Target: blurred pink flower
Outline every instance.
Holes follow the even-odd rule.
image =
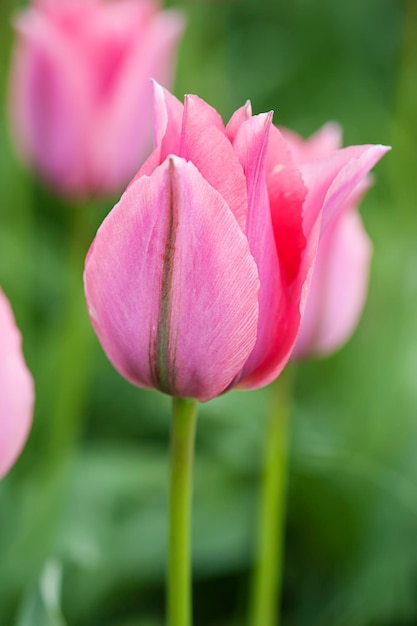
[[[186,96],[184,106],[164,89],[155,86],[155,148],[118,203],[103,222],[87,256],[84,275],[86,295],[91,322],[110,361],[125,378],[137,386],[158,389],[172,395],[208,400],[235,386],[248,389],[266,385],[279,375],[289,358],[295,342],[315,260],[322,219],[329,220],[386,151],[384,146],[357,146],[335,152],[321,170],[305,171],[303,180],[285,140],[271,123],[272,114],[252,115],[249,103],[234,113],[226,128],[217,112],[197,96]]]
[[[61,193],[75,199],[121,192],[149,153],[151,145],[152,77],[163,83],[171,83],[176,48],[184,27],[183,17],[176,11],[161,11],[156,0],[33,0],[31,7],[19,13],[14,23],[17,34],[11,69],[11,121],[19,151],[24,159],[36,172]]]
[[[34,394],[33,381],[25,363],[21,347],[21,335],[15,324],[14,317],[9,302],[0,289],[0,478],[4,476],[16,460],[27,438],[32,421]]]
[[[301,326],[291,359],[295,359],[331,353],[344,344],[350,337],[357,325],[366,300],[372,251],[372,245],[364,229],[357,205],[370,185],[372,178],[368,175],[360,181],[356,188],[345,199],[338,213],[326,227],[322,229],[313,277]],[[288,143],[294,158],[301,171],[313,163],[318,167],[323,167],[341,145],[341,128],[335,124],[327,124],[306,141],[293,132],[283,129],[282,133]]]

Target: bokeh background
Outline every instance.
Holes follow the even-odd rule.
[[[332,357],[303,363],[298,367],[290,425],[290,459],[282,626],[409,626],[417,624],[417,3],[413,0],[291,0],[201,0],[182,5],[190,20],[180,52],[175,94],[197,93],[217,108],[225,119],[249,97],[255,113],[273,109],[276,123],[290,127],[307,136],[330,119],[343,125],[345,143],[387,143],[394,148],[375,169],[375,184],[362,204],[362,215],[375,247],[369,296],[361,323],[349,344]],[[87,321],[81,293],[81,258],[112,201],[74,208],[62,202],[21,167],[12,149],[6,111],[7,78],[12,41],[11,16],[18,4],[13,0],[0,0],[0,59],[2,111],[0,126],[0,282],[11,301],[24,337],[25,356],[37,384],[35,424],[23,456],[0,486],[0,625],[11,626],[158,626],[163,624],[170,402],[166,396],[133,388],[110,367]],[[256,507],[269,395],[269,389],[249,393],[233,392],[201,407],[198,428],[194,508],[195,625],[199,626],[240,626],[245,623],[256,523]],[[69,317],[80,320],[76,335],[69,327]],[[76,380],[74,393],[68,393],[68,376]],[[80,211],[89,212],[79,233]]]

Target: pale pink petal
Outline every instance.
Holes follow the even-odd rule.
[[[131,185],[120,201],[100,227],[86,262],[85,285],[90,317],[105,352],[117,370],[132,383],[142,387],[156,387],[171,394],[207,400],[223,392],[243,366],[255,344],[258,318],[258,273],[246,239],[228,206],[218,192],[206,182],[193,164],[176,157],[171,157],[148,177],[144,176]]]
[[[310,356],[319,351],[319,344],[324,332],[325,338],[336,329],[348,328],[349,324],[339,324],[338,320],[342,318],[346,309],[352,331],[354,321],[358,318],[362,305],[357,298],[350,299],[350,293],[347,293],[348,303],[345,309],[344,299],[337,297],[340,311],[336,312],[333,299],[337,292],[332,283],[337,281],[332,269],[341,266],[332,255],[338,255],[338,247],[343,235],[341,231],[346,218],[347,224],[351,224],[350,212],[356,212],[355,207],[372,182],[369,174],[362,178],[350,194],[339,206],[337,215],[330,221],[330,225],[322,230],[316,261],[308,275],[313,277],[308,293],[308,298],[301,303],[301,310],[305,301],[305,310],[295,346],[290,358],[294,359]],[[299,164],[330,157],[339,148],[341,140],[341,128],[332,123],[326,125],[306,141],[290,131],[280,129],[290,147],[293,155]],[[362,228],[358,228],[358,241],[350,240],[351,249],[341,246],[341,252],[346,255],[346,267],[350,264],[353,271],[360,268],[353,291],[364,299],[369,270],[370,243]],[[333,321],[328,315],[330,309],[337,315]],[[346,271],[340,277],[340,285],[343,285]],[[310,251],[315,248],[312,244],[314,238],[309,241]],[[316,224],[315,232],[319,232],[319,224]],[[354,263],[360,257],[362,263]],[[349,275],[350,281],[353,282],[353,276]],[[308,279],[305,284],[305,290],[309,283]],[[330,281],[330,275],[334,280]]]
[[[328,157],[335,151],[341,148],[342,144],[342,129],[337,123],[329,122],[306,140],[293,131],[285,128],[280,128],[280,132],[287,143],[290,149],[295,162],[299,164]]]
[[[220,116],[213,108],[196,96],[186,96],[185,101],[181,143],[179,156],[192,161],[197,168],[210,185],[220,192],[243,230],[245,229],[247,206],[246,179],[242,167],[232,145],[225,135],[225,130]]]
[[[4,476],[16,460],[21,451],[29,433],[32,420],[34,396],[33,380],[26,366],[21,349],[21,335],[16,326],[11,308],[7,299],[0,289],[0,478]]]
[[[330,157],[311,163],[300,165],[300,169],[305,184],[308,189],[308,193],[304,207],[304,228],[307,238],[317,219],[322,219],[322,228],[325,228],[353,191],[372,168],[390,148],[385,146],[377,145],[365,145],[361,146],[353,146],[336,151]]]
[[[331,353],[347,341],[357,325],[365,302],[369,278],[369,270],[372,248],[371,243],[365,231],[359,213],[355,208],[346,211],[331,223],[321,238],[313,278],[301,327],[293,353],[292,358]]]
[[[184,110],[184,105],[166,89],[154,80],[154,139],[155,147],[161,145],[160,156],[160,163],[162,163],[169,154],[179,154]]]

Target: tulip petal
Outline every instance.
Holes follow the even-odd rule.
[[[357,324],[365,302],[369,278],[369,268],[372,249],[371,243],[365,231],[358,211],[350,206],[328,226],[321,238],[307,304],[301,327],[291,358],[300,358],[314,354],[323,355],[333,352],[349,338]]]
[[[180,151],[179,156],[193,162],[203,176],[223,197],[235,216],[242,230],[245,229],[247,206],[246,181],[242,167],[230,142],[225,135],[225,130],[220,116],[212,107],[196,96],[189,96],[185,97],[183,124]]]
[[[306,140],[305,140],[296,133],[286,128],[280,128],[280,132],[290,148],[295,164],[299,164],[327,157],[342,147],[342,130],[339,124],[333,122],[329,122],[322,127]]]
[[[328,272],[328,291],[334,294],[334,298],[328,298],[322,313],[322,322],[320,330],[316,337],[315,351],[319,354],[326,354],[332,352],[349,338],[357,324],[365,303],[368,288],[370,260],[372,252],[372,246],[369,238],[364,230],[360,216],[357,211],[349,211],[343,216],[343,228],[338,228],[337,221],[334,230],[331,224],[327,230],[333,230],[329,235],[328,240],[332,235],[332,244],[338,253],[332,256],[333,260]],[[339,306],[343,300],[344,306]],[[338,220],[340,227],[342,220]]]
[[[234,148],[242,164],[247,181],[248,197],[248,213],[246,227],[246,233],[252,253],[257,265],[260,279],[258,335],[256,345],[239,377],[246,379],[268,359],[274,350],[283,323],[282,315],[286,307],[286,292],[281,283],[281,278],[271,219],[266,180],[266,165],[268,141],[272,118],[272,114],[262,114],[251,118],[241,124],[234,142]]]
[[[27,438],[32,420],[34,396],[33,381],[24,361],[21,348],[21,336],[16,326],[11,308],[8,301],[0,289],[0,344],[1,348],[0,359],[0,478],[4,476],[16,460]]]
[[[177,157],[171,157],[148,177],[144,176],[132,184],[101,226],[86,261],[85,288],[91,320],[105,352],[117,370],[132,383],[142,387],[156,387],[173,395],[194,397],[203,401],[221,394],[243,366],[255,343],[257,330],[259,281],[257,269],[246,239],[229,208],[219,193],[206,182],[193,164]]]
[[[286,282],[289,288],[298,274],[302,256],[306,243],[303,227],[303,206],[307,194],[307,190],[302,179],[301,174],[295,164],[287,143],[280,132],[276,127],[271,127],[269,143],[267,169],[267,182],[275,240],[281,267]]]
[[[162,163],[169,154],[174,154],[179,155],[182,126],[184,110],[184,105],[166,89],[161,86],[158,82],[154,81],[154,128],[155,126],[154,135],[155,146],[161,145],[160,154],[160,162]]]
[[[300,169],[304,182],[309,190],[304,207],[304,228],[308,238],[316,220],[320,218],[324,229],[346,200],[366,175],[390,148],[385,146],[377,145],[363,145],[361,146],[353,146],[336,151],[330,157],[311,163],[300,165]]]
[[[155,148],[149,157],[143,164],[130,182],[129,186],[144,175],[149,177],[155,169],[164,161],[169,154],[179,155],[182,126],[182,122],[184,106],[167,90],[154,81],[154,134]]]
[[[226,127],[226,134],[230,141],[233,143],[237,133],[242,123],[246,121],[252,117],[252,110],[250,101],[248,100],[245,105],[241,107],[233,114]]]

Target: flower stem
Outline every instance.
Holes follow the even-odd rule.
[[[170,489],[168,578],[168,594],[167,598],[168,608],[168,626],[192,626],[191,573],[191,554],[190,547],[192,482],[194,447],[198,401],[186,398],[173,398],[173,412],[171,442],[171,466]]]
[[[67,267],[67,281],[62,323],[58,328],[59,336],[54,338],[59,347],[55,356],[57,367],[53,400],[54,404],[48,430],[48,453],[45,460],[49,466],[48,471],[56,471],[56,463],[66,459],[77,444],[82,424],[83,410],[90,379],[90,369],[94,344],[94,335],[88,318],[83,288],[83,277],[84,259],[93,236],[93,230],[89,221],[89,207],[80,205],[69,208],[71,221]],[[51,350],[57,350],[54,345]]]
[[[251,592],[250,626],[279,626],[280,622],[278,609],[280,604],[284,558],[285,501],[286,501],[288,442],[288,422],[293,374],[291,366],[287,366],[283,373],[271,386],[272,400],[267,429],[264,466],[261,487],[255,569]]]

